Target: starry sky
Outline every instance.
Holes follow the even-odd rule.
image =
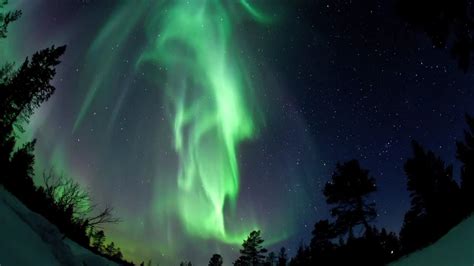
[[[138,261],[151,259],[166,265],[188,259],[199,265],[205,264],[213,253],[220,253],[228,263],[235,259],[242,240],[253,229],[261,229],[270,250],[285,245],[292,253],[301,241],[308,241],[314,222],[329,216],[321,191],[336,163],[355,158],[377,179],[378,190],[372,198],[377,203],[378,213],[377,224],[398,232],[409,201],[402,164],[410,154],[410,141],[416,139],[455,166],[455,141],[462,136],[464,112],[474,113],[473,96],[474,74],[461,72],[447,50],[435,49],[425,35],[411,31],[395,13],[392,0],[283,1],[153,0],[134,1],[104,0],[16,0],[8,6],[23,10],[23,17],[10,28],[9,37],[0,43],[1,61],[20,61],[40,48],[65,44],[69,46],[53,83],[58,88],[54,96],[35,113],[22,139],[38,138],[36,169],[38,173],[53,167],[56,173],[69,176],[88,189],[95,202],[101,206],[112,205],[122,223],[105,227],[108,237],[119,245],[127,258]]]

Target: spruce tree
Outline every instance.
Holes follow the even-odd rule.
[[[286,250],[284,247],[281,247],[281,248],[278,254],[277,262],[277,266],[285,266],[287,265],[288,257]]]
[[[260,266],[264,264],[265,254],[267,251],[262,245],[264,241],[261,236],[260,230],[256,230],[251,232],[247,239],[243,241],[242,247],[243,247],[240,251],[240,258],[233,264],[243,266]]]
[[[335,231],[339,234],[351,234],[354,227],[362,224],[367,232],[371,229],[369,223],[375,219],[376,215],[375,203],[369,201],[367,198],[369,194],[376,191],[375,179],[369,176],[369,171],[361,168],[357,160],[352,160],[342,164],[338,163],[330,181],[326,185],[323,192],[326,198],[326,203],[335,206],[331,208],[331,214],[336,220],[334,227]]]
[[[436,240],[444,234],[459,221],[461,216],[459,194],[459,188],[452,176],[452,166],[446,166],[443,160],[430,151],[425,151],[421,145],[414,141],[412,144],[414,156],[405,163],[404,169],[407,176],[407,188],[410,193],[411,202],[411,206],[409,210],[405,215],[404,222],[400,234],[400,239],[405,252],[409,252],[427,245]]]
[[[461,186],[462,200],[464,215],[466,216],[470,214],[474,211],[474,118],[466,114],[466,121],[468,125],[468,130],[464,130],[464,142],[458,141],[457,144],[457,159],[462,162],[461,175]]]
[[[222,266],[223,264],[223,259],[221,255],[219,254],[213,254],[213,255],[210,260],[208,265],[211,266]]]

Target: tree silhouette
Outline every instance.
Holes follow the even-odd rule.
[[[211,266],[222,266],[223,264],[223,259],[221,255],[219,254],[213,254],[210,260],[208,265]]]
[[[96,208],[97,206],[91,203],[92,202],[87,191],[81,188],[79,184],[72,179],[61,176],[57,177],[50,172],[43,174],[43,183],[42,192],[47,201],[51,203],[50,210],[43,210],[42,214],[46,212],[48,219],[59,227],[59,229],[67,235],[74,238],[77,234],[84,235],[88,228],[93,229],[104,224],[116,223],[120,221],[112,215],[112,208],[106,207],[97,213]]]
[[[24,145],[19,149],[13,153],[8,163],[3,169],[3,182],[6,188],[10,190],[14,194],[19,196],[23,200],[27,200],[26,196],[34,193],[34,184],[32,179],[34,172],[33,174],[34,157],[33,153],[35,144],[35,140]]]
[[[277,266],[285,266],[287,265],[288,257],[286,250],[284,247],[281,247],[281,248],[278,254],[277,261]]]
[[[55,66],[59,64],[59,57],[65,52],[65,46],[57,48],[53,47],[43,50],[34,54],[31,60],[27,58],[23,64],[17,71],[9,72],[0,84],[0,167],[4,172],[2,176],[4,179],[11,178],[18,169],[11,160],[11,155],[14,151],[15,141],[14,129],[22,130],[22,124],[26,123],[33,112],[40,104],[48,99],[54,92],[55,88],[50,83],[55,74]],[[23,148],[32,152],[34,148],[34,141]]]
[[[104,252],[105,233],[104,232],[103,230],[98,230],[100,231],[94,232],[92,240],[92,247],[93,247],[99,252]]]
[[[457,159],[462,162],[461,175],[461,187],[462,199],[464,207],[464,215],[470,215],[474,210],[474,118],[466,114],[466,121],[468,125],[469,130],[464,130],[464,142],[458,141],[457,144]]]
[[[15,142],[14,129],[14,124],[18,130],[22,129],[21,125],[27,121],[32,113],[40,104],[48,99],[54,93],[54,88],[50,83],[55,74],[55,68],[59,63],[59,57],[64,53],[66,46],[55,48],[54,46],[36,53],[32,56],[31,60],[27,58],[18,70],[13,70],[13,63],[7,63],[0,67],[0,169],[3,169],[2,179],[12,176],[12,171],[19,169],[9,167],[11,155],[14,151]],[[22,11],[14,11],[5,13],[0,11],[0,39],[5,38],[6,36],[8,25],[20,17]],[[0,10],[2,10],[8,1],[0,0]],[[34,142],[24,147],[32,150],[34,146]]]
[[[334,229],[339,234],[346,234],[348,231],[351,236],[355,226],[362,224],[367,232],[371,229],[369,223],[375,219],[376,215],[375,203],[368,203],[367,196],[372,192],[376,191],[376,187],[374,178],[370,177],[368,170],[362,169],[357,160],[352,160],[342,164],[338,163],[330,181],[326,185],[323,191],[328,204],[335,205],[331,210],[331,215],[336,218]]]
[[[105,246],[104,251],[105,254],[110,256],[114,256],[117,252],[117,250],[115,246],[114,242],[110,242],[109,244]]]
[[[234,264],[244,266],[259,266],[264,264],[265,254],[267,251],[262,245],[264,241],[260,235],[261,234],[260,230],[256,230],[251,232],[246,240],[245,239],[242,245],[243,249],[240,249],[240,256]]]
[[[452,176],[452,166],[445,166],[445,163],[431,151],[426,152],[421,145],[414,141],[412,143],[414,157],[407,160],[404,167],[407,178],[407,188],[410,193],[411,203],[411,208],[406,214],[400,234],[400,238],[405,252],[414,250],[422,247],[436,240],[444,234],[460,220],[461,213],[459,203],[459,188]]]
[[[296,255],[291,259],[289,265],[292,266],[302,266],[311,265],[311,261],[310,248],[302,243],[298,247]]]
[[[321,220],[315,224],[314,229],[312,232],[312,237],[310,245],[311,254],[314,264],[323,265],[327,265],[331,264],[332,256],[335,250],[336,246],[331,240],[335,237],[333,226],[328,220]]]
[[[470,63],[474,49],[474,42],[472,33],[474,30],[474,23],[471,2],[467,0],[398,0],[396,6],[397,12],[410,26],[427,34],[432,41],[434,47],[445,49],[449,47],[453,56],[457,59],[459,67],[465,71],[469,68]]]
[[[21,124],[28,122],[29,118],[35,109],[39,107],[43,102],[49,99],[56,89],[50,83],[56,73],[55,67],[60,63],[59,58],[65,52],[66,46],[56,47],[52,46],[51,48],[47,48],[34,54],[31,59],[27,58],[19,69],[13,73],[5,82],[0,84],[0,117],[2,129],[1,133],[12,133],[14,123],[17,128],[21,130]]]
[[[36,141],[34,140],[23,145],[15,150],[17,133],[23,131],[23,127],[29,120],[35,109],[50,98],[55,91],[55,87],[50,84],[56,73],[56,67],[60,63],[59,59],[65,51],[65,46],[57,47],[53,46],[33,54],[31,58],[27,58],[19,68],[15,69],[13,63],[7,63],[0,67],[0,183],[31,210],[42,215],[58,228],[63,234],[81,245],[122,265],[131,265],[123,260],[120,250],[111,244],[104,249],[105,235],[103,231],[96,232],[94,227],[101,224],[118,221],[111,216],[111,207],[100,212],[93,214],[94,206],[89,200],[88,195],[82,190],[78,184],[70,179],[66,181],[47,183],[56,179],[47,178],[44,187],[35,185],[33,181],[34,149]],[[0,40],[6,37],[8,26],[21,16],[21,11],[4,12],[3,9],[8,2],[5,0],[0,0]]]
[[[393,261],[398,258],[401,254],[401,247],[400,242],[397,235],[392,232],[388,233],[384,227],[378,234],[377,240],[378,238],[378,244],[380,248],[380,255],[384,264]]]
[[[269,252],[266,258],[265,263],[264,265],[267,266],[274,266],[276,261],[276,256],[274,252],[272,251],[273,252]]]
[[[18,19],[21,15],[21,11],[17,10],[13,11],[12,11],[4,13],[5,12],[0,12],[0,39],[5,38],[6,38],[9,24],[13,22]],[[0,0],[0,10],[1,10],[8,4],[8,0]]]

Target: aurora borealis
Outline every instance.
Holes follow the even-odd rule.
[[[168,67],[167,95],[173,103],[173,124],[175,148],[179,156],[180,165],[177,178],[179,192],[178,203],[179,215],[190,233],[206,237],[216,237],[226,242],[240,243],[244,233],[233,239],[225,229],[224,208],[227,199],[234,206],[239,188],[239,174],[237,158],[238,143],[254,134],[254,118],[246,104],[251,101],[246,99],[247,90],[244,77],[246,69],[239,66],[234,51],[231,38],[232,22],[223,5],[218,1],[196,1],[192,2],[176,2],[161,19],[153,18],[149,25],[164,25],[158,34],[150,29],[148,35],[153,47],[143,57],[144,62],[149,60]]]
[[[269,178],[272,171],[265,170],[268,176],[260,177],[242,165],[242,159],[262,148],[263,128],[273,117],[266,117],[261,109],[265,104],[259,101],[261,81],[251,61],[241,55],[251,48],[236,38],[238,30],[248,25],[259,27],[268,26],[276,20],[275,9],[265,13],[263,6],[243,1],[142,1],[138,4],[130,1],[117,1],[110,5],[98,4],[109,12],[105,19],[101,11],[96,14],[94,31],[87,30],[87,40],[82,39],[80,26],[68,28],[67,24],[76,25],[83,22],[89,14],[80,12],[71,17],[65,18],[67,30],[46,29],[42,43],[80,43],[81,48],[67,55],[64,64],[72,63],[77,66],[60,72],[55,82],[56,87],[70,87],[72,91],[56,93],[57,99],[46,104],[35,116],[24,137],[25,141],[33,136],[41,140],[38,144],[38,161],[36,166],[38,174],[53,166],[55,172],[73,177],[90,190],[93,198],[102,204],[112,204],[123,222],[107,228],[112,239],[122,247],[126,256],[138,260],[142,258],[165,262],[187,259],[189,244],[198,254],[198,259],[206,259],[209,248],[217,252],[233,254],[246,235],[253,229],[274,230],[266,239],[269,244],[285,239],[293,232],[292,221],[278,223],[266,221],[268,213],[263,214],[246,194],[251,193],[249,179]],[[18,60],[24,52],[37,47],[18,49],[14,43],[24,38],[25,31],[16,32],[13,26],[9,46],[5,46],[9,60]],[[42,3],[26,7],[21,1],[15,6],[25,11],[22,27],[38,19],[34,10],[44,8]],[[275,194],[275,189],[259,195],[261,207],[273,204],[266,195]],[[291,214],[294,210],[274,212],[275,221]],[[281,204],[290,205],[293,201],[283,202],[288,196],[281,196]],[[283,167],[275,172],[288,173]]]
[[[174,146],[179,158],[179,169],[177,174],[178,196],[176,200],[179,216],[188,232],[206,238],[216,238],[226,242],[239,243],[247,232],[243,232],[234,238],[225,230],[224,205],[227,199],[234,206],[238,195],[239,185],[239,174],[237,158],[237,150],[239,142],[254,135],[254,116],[246,105],[251,102],[245,97],[252,96],[245,80],[246,70],[235,56],[232,38],[232,15],[227,12],[227,7],[219,1],[186,1],[173,3],[162,12],[164,5],[159,1],[145,1],[138,5],[128,2],[118,8],[104,27],[91,47],[91,53],[106,50],[104,40],[112,41],[121,47],[132,29],[145,27],[146,39],[145,51],[132,62],[138,70],[143,64],[152,63],[168,69],[165,78],[153,80],[157,87],[165,83],[165,103],[171,109]],[[102,88],[103,78],[101,74],[92,81],[90,88],[75,124],[75,128],[79,126],[88,110],[96,92]],[[99,69],[112,70],[113,62],[107,61]],[[240,2],[258,17],[262,17],[247,3]],[[130,20],[125,14],[132,8],[136,10]],[[143,21],[138,19],[144,16],[149,16]],[[157,10],[150,14],[149,10]]]
[[[398,18],[374,0],[363,1],[167,0],[10,0],[9,7],[21,9],[24,16],[11,26],[8,38],[0,42],[0,61],[20,62],[27,56],[44,47],[66,44],[68,48],[53,82],[57,89],[53,97],[36,112],[21,139],[37,138],[35,171],[40,174],[52,167],[56,173],[69,176],[88,189],[94,201],[100,206],[111,205],[122,223],[105,227],[107,236],[123,249],[124,256],[138,262],[150,259],[163,265],[177,265],[180,261],[191,260],[194,265],[205,265],[213,252],[222,254],[226,265],[235,259],[242,240],[252,229],[261,229],[266,246],[273,251],[284,245],[292,255],[301,241],[307,242],[315,220],[330,217],[320,191],[337,162],[355,158],[377,178],[378,188],[376,199],[379,212],[377,223],[396,231],[408,205],[402,163],[410,155],[409,142],[415,138],[450,162],[454,153],[453,141],[462,136],[464,112],[472,112],[473,75],[460,73],[447,54],[431,48],[430,43],[418,35],[400,30]]]

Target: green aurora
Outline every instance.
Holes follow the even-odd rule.
[[[280,242],[293,234],[296,225],[288,217],[307,200],[306,194],[300,193],[297,200],[285,195],[278,198],[278,210],[263,214],[259,211],[268,207],[275,193],[269,190],[253,199],[242,188],[241,165],[248,153],[242,153],[239,148],[252,146],[260,141],[269,119],[261,109],[260,76],[248,55],[252,54],[252,47],[242,47],[244,36],[238,31],[247,26],[266,28],[275,26],[276,16],[266,12],[251,1],[196,0],[190,1],[117,1],[107,9],[106,17],[98,11],[94,15],[101,18],[88,25],[95,25],[86,38],[81,38],[83,21],[88,21],[87,9],[78,15],[72,14],[68,24],[61,24],[58,29],[42,28],[44,38],[27,35],[31,30],[35,30],[39,15],[37,11],[45,6],[38,1],[31,5],[25,0],[21,0],[10,6],[24,10],[23,18],[13,25],[7,43],[0,43],[6,61],[19,61],[36,50],[54,44],[70,44],[55,82],[58,89],[53,98],[36,112],[22,137],[25,142],[34,137],[38,139],[36,172],[40,173],[53,167],[55,172],[75,179],[90,191],[93,200],[101,205],[112,204],[122,223],[106,227],[107,234],[123,251],[125,256],[134,260],[149,258],[163,262],[172,262],[186,254],[185,249],[194,243],[193,249],[206,259],[211,251],[231,256],[251,230],[258,228],[264,232],[267,246]],[[284,162],[273,171],[286,176],[303,176]],[[134,98],[144,87],[153,92],[137,106]],[[251,176],[246,172],[246,185],[259,182],[260,176]],[[274,160],[285,161],[295,155],[288,151]],[[120,129],[129,130],[130,142],[124,142]],[[146,184],[146,188],[135,187],[137,182]],[[130,123],[130,128],[125,127],[124,118]],[[69,82],[61,77],[73,77]],[[24,48],[22,43],[32,43]]]
[[[119,6],[93,43],[88,54],[90,61],[97,57],[97,51],[112,50],[102,47],[112,42],[121,47],[131,32],[144,23],[148,44],[143,53],[138,56],[135,63],[137,71],[142,64],[149,62],[168,69],[165,80],[157,79],[156,84],[166,84],[166,94],[173,112],[174,147],[179,156],[177,206],[179,215],[184,226],[190,234],[206,238],[216,238],[227,243],[240,244],[242,240],[256,225],[252,225],[240,232],[230,232],[226,229],[224,211],[225,206],[234,206],[239,193],[239,173],[237,155],[239,143],[255,136],[255,120],[251,104],[252,89],[247,77],[245,66],[235,53],[232,29],[233,18],[238,12],[229,12],[229,6],[218,0],[201,0],[199,1],[175,1],[169,6],[159,1],[142,1],[132,6],[126,2]],[[98,64],[100,71],[86,86],[90,88],[74,125],[74,129],[80,126],[98,90],[104,89],[105,77],[110,75],[117,58],[111,54],[105,56],[108,60],[93,63]],[[259,22],[269,22],[268,18],[244,0],[239,4]],[[128,12],[132,7],[135,12]]]

